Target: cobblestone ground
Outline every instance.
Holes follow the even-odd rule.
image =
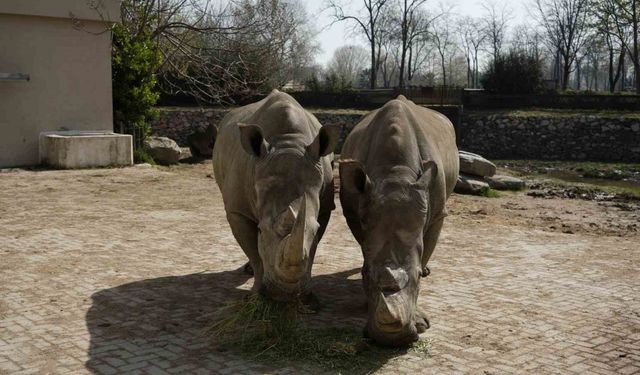
[[[264,373],[293,374],[313,372],[300,363],[282,368],[239,357],[231,352],[217,351],[211,339],[202,333],[207,324],[207,315],[228,298],[245,294],[253,282],[239,270],[245,260],[225,221],[220,193],[210,177],[210,164],[169,168],[141,168],[71,171],[24,171],[0,173],[0,374],[57,374],[74,373],[113,374],[207,374]],[[433,340],[432,357],[425,359],[406,354],[388,360],[378,373],[565,374],[640,374],[640,235],[626,229],[637,225],[637,214],[588,202],[533,199],[522,194],[493,199],[454,196],[450,202],[451,212],[431,265],[432,275],[423,282],[419,304],[430,314],[432,327],[425,335]],[[364,323],[364,302],[359,278],[360,252],[337,208],[319,249],[314,270],[314,289],[324,306],[314,322],[361,327]],[[579,223],[561,219],[570,212]]]

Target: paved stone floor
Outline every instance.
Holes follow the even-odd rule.
[[[104,170],[16,172],[0,173],[0,374],[293,374],[313,372],[298,364],[283,368],[242,358],[233,353],[216,351],[211,338],[203,334],[208,314],[227,299],[245,294],[252,281],[238,269],[246,262],[225,221],[220,194],[209,174],[210,164],[172,168],[133,168]],[[432,327],[426,334],[433,342],[432,356],[426,360],[408,354],[389,359],[378,373],[437,374],[629,374],[640,373],[640,236],[557,232],[511,222],[508,211],[498,209],[522,202],[540,205],[532,198],[522,195],[492,200],[454,196],[445,229],[431,264],[432,275],[423,282],[419,304],[430,314]],[[314,289],[324,306],[315,321],[360,328],[364,323],[364,302],[359,279],[360,252],[337,208],[334,213],[314,266]],[[552,200],[539,210],[561,210],[566,201]]]

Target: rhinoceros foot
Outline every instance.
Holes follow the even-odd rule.
[[[416,311],[414,319],[415,319],[415,326],[416,330],[418,333],[422,333],[426,331],[426,330],[430,328],[430,324],[428,318],[426,314],[422,309],[418,308],[417,307]]]
[[[253,268],[252,267],[250,263],[251,262],[247,262],[243,267],[244,272],[248,274],[253,276],[254,274]]]

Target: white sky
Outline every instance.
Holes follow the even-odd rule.
[[[330,16],[331,12],[327,11],[322,12],[325,6],[325,0],[300,0],[306,7],[310,19],[315,20],[316,24],[316,29],[319,33],[318,38],[322,51],[317,55],[316,62],[323,65],[330,60],[335,50],[339,47],[346,44],[358,44],[365,45],[362,37],[355,35],[351,35],[350,30],[353,23],[346,22],[336,23],[330,26],[332,20]],[[509,24],[511,26],[524,23],[529,19],[526,5],[532,4],[533,0],[495,0],[498,4],[509,3],[508,7],[512,10],[513,17]],[[480,17],[484,11],[479,0],[442,0],[447,4],[455,4],[453,12],[459,15],[468,15],[474,17]],[[426,3],[425,7],[433,6],[438,7],[438,0],[430,0]],[[350,3],[355,4],[353,9],[359,9],[362,0],[351,0]],[[344,0],[344,3],[349,3],[349,0]]]

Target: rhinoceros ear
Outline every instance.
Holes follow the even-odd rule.
[[[355,160],[346,160],[340,162],[339,166],[340,186],[341,190],[348,192],[353,192],[362,194],[370,189],[371,183],[361,163]]]
[[[260,127],[256,125],[251,125],[238,123],[238,127],[240,131],[241,143],[244,150],[251,155],[258,157],[262,157],[266,155],[268,148],[268,144],[264,138]]]
[[[329,124],[322,127],[313,142],[307,146],[307,153],[315,157],[320,157],[325,156],[333,152],[337,144],[341,130],[342,125],[338,124]]]
[[[426,161],[422,160],[422,172],[417,181],[416,184],[418,187],[425,190],[429,188],[437,176],[438,170],[437,164],[433,160]]]

